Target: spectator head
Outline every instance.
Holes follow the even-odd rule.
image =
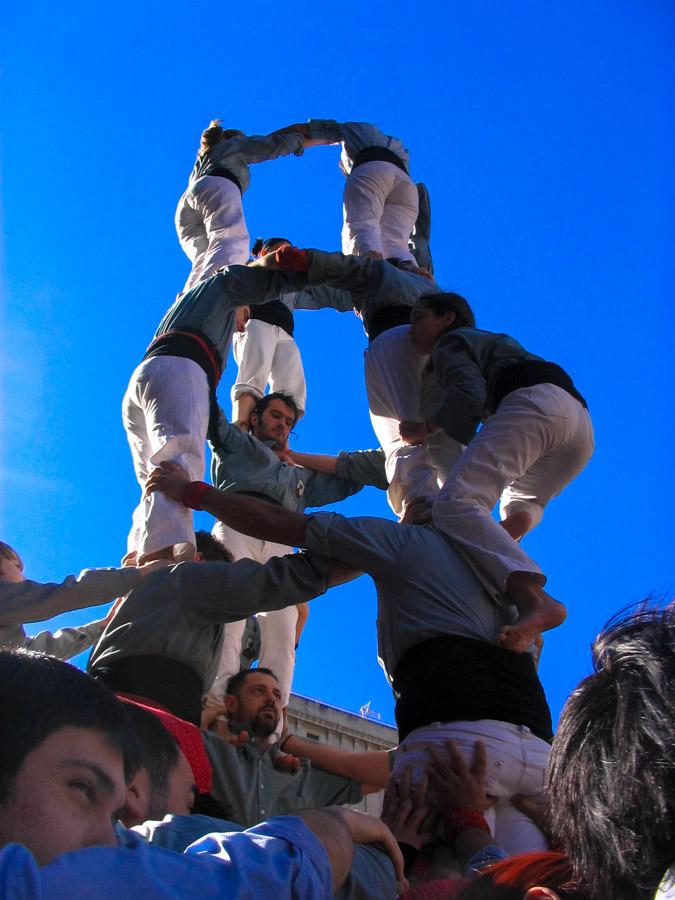
[[[274,732],[282,714],[282,698],[277,677],[269,668],[257,668],[240,671],[228,681],[224,702],[230,722],[234,725],[245,724],[250,727],[253,736],[257,738],[267,738]]]
[[[549,813],[552,837],[570,857],[576,881],[594,898],[614,897],[629,900],[652,895],[675,855],[675,602],[661,609],[645,604],[610,621],[591,647],[594,673],[582,680],[565,704],[553,746],[550,768]]]
[[[475,317],[467,301],[460,295],[452,292],[444,293],[439,292],[426,295],[419,298],[411,312],[411,318],[410,337],[416,350],[421,354],[431,353],[436,342],[441,335],[449,331],[464,327],[475,327]]]
[[[0,541],[0,582],[19,583],[25,581],[26,579],[23,573],[24,566],[22,561],[17,552],[9,545]]]
[[[138,769],[127,786],[122,822],[128,827],[150,820],[161,821],[166,814],[189,815],[193,809],[197,792],[194,775],[176,740],[152,713],[132,703],[126,703],[126,708],[135,730],[139,745]]]
[[[298,418],[299,413],[297,405],[292,396],[285,392],[274,392],[263,396],[257,402],[250,416],[251,433],[261,441],[272,441],[275,448],[282,449],[287,445],[288,438]]]
[[[235,129],[224,129],[220,123],[220,119],[216,119],[211,121],[207,129],[204,130],[201,137],[198,157],[203,156],[211,150],[218,144],[225,140],[245,137],[244,133]]]
[[[209,532],[201,530],[196,532],[196,540],[197,552],[195,557],[195,561],[216,561],[233,562],[234,559],[230,551],[226,548],[224,544],[216,538]]]
[[[0,847],[12,841],[26,846],[42,866],[60,854],[88,846],[116,844],[112,825],[123,808],[126,780],[136,766],[136,745],[129,719],[123,706],[105,686],[63,661],[37,653],[0,650],[0,717],[6,737],[0,744]]]
[[[272,237],[264,240],[258,237],[252,246],[251,253],[254,258],[261,258],[277,250],[283,246],[293,246],[288,239],[276,237]]]

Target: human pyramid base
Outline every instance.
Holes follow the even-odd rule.
[[[197,160],[174,217],[180,243],[192,265],[187,281],[159,325],[123,397],[123,419],[141,492],[121,569],[88,570],[57,585],[27,581],[18,552],[0,543],[0,701],[9,734],[17,736],[0,772],[0,882],[35,886],[16,896],[58,896],[77,883],[83,896],[116,897],[122,885],[153,896],[434,897],[652,897],[673,858],[673,839],[650,837],[638,864],[619,863],[619,838],[593,832],[606,792],[589,787],[589,772],[600,758],[621,769],[628,737],[617,732],[628,696],[640,722],[642,662],[672,667],[673,612],[642,609],[610,627],[595,644],[597,673],[584,681],[563,714],[549,771],[554,727],[537,670],[543,632],[563,623],[567,609],[543,589],[547,578],[520,543],[541,521],[545,506],[581,472],[593,453],[593,429],[585,400],[564,368],[533,353],[509,335],[480,330],[466,298],[440,289],[432,273],[429,195],[409,174],[409,155],[402,142],[369,123],[311,120],[262,136],[247,136],[214,120],[202,134]],[[296,652],[312,598],[366,573],[376,586],[378,656],[396,698],[397,750],[357,753],[303,739],[285,726]],[[290,450],[287,439],[306,409],[305,375],[294,335],[294,310],[355,311],[366,333],[365,379],[371,422],[381,448],[324,455]],[[251,165],[323,144],[340,144],[344,183],[342,253],[300,248],[284,236],[256,240],[251,251],[242,204]],[[369,484],[385,491],[395,518],[347,517],[334,512],[305,512],[344,500]],[[104,619],[86,626],[27,636],[23,624],[118,598]],[[652,826],[638,817],[628,760],[620,781],[626,801],[613,799],[612,827],[638,837]],[[231,346],[237,367],[230,421],[219,405],[218,388]],[[342,806],[386,787],[380,820]],[[192,510],[205,510],[217,520],[211,533],[194,531]],[[93,644],[86,675],[61,662]],[[671,773],[657,758],[652,790],[660,796]],[[643,641],[628,674],[615,661]],[[204,482],[206,440],[212,451],[211,484]],[[648,746],[639,725],[631,725],[634,746]],[[545,785],[555,805],[542,820]],[[259,635],[259,647],[251,654],[251,628]]]

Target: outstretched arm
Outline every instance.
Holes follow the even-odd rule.
[[[161,467],[152,472],[146,483],[146,494],[158,491],[192,508],[207,511],[229,526],[242,533],[266,540],[301,548],[305,548],[307,516],[287,510],[275,504],[231,492],[223,493],[210,486],[200,482],[191,482],[186,479],[179,465],[164,462]]]
[[[366,794],[381,790],[387,786],[390,774],[389,752],[385,751],[352,752],[303,738],[294,733],[281,738],[280,746],[284,752],[308,759],[319,769],[359,782],[363,793]]]

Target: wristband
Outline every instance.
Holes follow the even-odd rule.
[[[201,501],[203,494],[212,486],[206,483],[198,481],[194,481],[186,485],[183,492],[182,502],[186,506],[196,510],[202,510]]]
[[[291,733],[287,733],[282,739],[279,743],[278,747],[279,751],[287,752],[284,749],[284,748],[288,742],[288,740],[294,735]]]
[[[308,251],[296,248],[289,245],[285,245],[275,252],[276,260],[279,266],[279,270],[284,271],[307,272],[310,263]]]
[[[486,831],[490,834],[490,827],[484,817],[478,810],[468,807],[460,807],[451,811],[445,818],[446,839],[448,843],[452,844],[461,833],[467,830],[474,829],[478,829]]]

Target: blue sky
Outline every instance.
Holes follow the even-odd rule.
[[[675,178],[674,174],[675,10],[669,0],[553,3],[525,2],[363,3],[349,10],[291,1],[280,7],[235,8],[135,2],[53,4],[42,1],[6,5],[2,23],[2,279],[0,283],[0,537],[22,552],[30,578],[56,581],[87,566],[115,565],[121,556],[138,492],[120,419],[122,392],[163,314],[190,269],[174,235],[173,212],[192,165],[200,133],[213,116],[248,133],[262,133],[311,116],[371,121],[403,139],[410,150],[412,175],[429,186],[433,216],[432,245],[439,284],[467,295],[483,328],[511,333],[529,349],[566,367],[588,400],[596,430],[596,455],[587,469],[549,508],[542,524],[524,545],[549,575],[549,590],[569,605],[566,625],[547,636],[540,673],[556,717],[567,693],[588,667],[588,644],[609,614],[649,593],[672,592],[675,583],[670,518],[673,512],[672,437]],[[376,661],[374,591],[364,578],[314,602],[296,666],[296,690],[355,711],[367,700],[391,722],[391,694]],[[297,335],[308,378],[308,413],[297,431],[296,448],[323,453],[374,446],[362,381],[364,335],[355,316],[324,311],[297,314]],[[336,148],[314,148],[303,156],[255,166],[244,206],[251,236],[285,233],[299,245],[339,249],[342,180]],[[370,488],[340,507],[347,514],[391,515],[382,495]],[[59,624],[87,621],[96,611],[61,616]],[[224,400],[235,371],[230,361],[220,391]]]

